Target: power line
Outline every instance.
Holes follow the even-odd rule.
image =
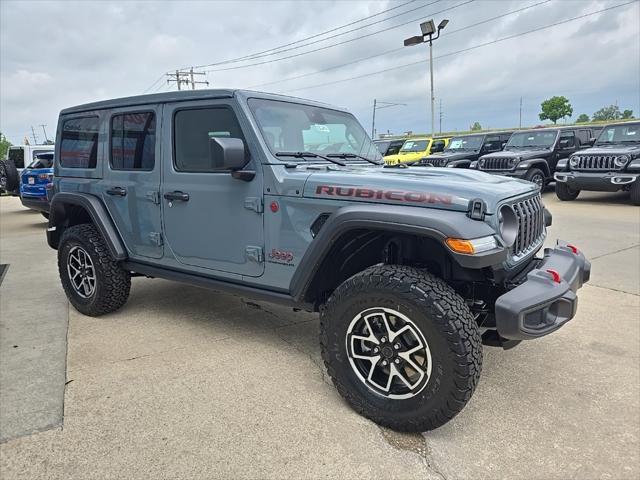
[[[164,85],[163,84],[161,81],[165,78],[166,74],[164,73],[159,77],[146,89],[142,92],[143,94],[146,93],[150,90],[160,82],[160,85]]]
[[[300,75],[277,80],[265,83],[250,86],[245,88],[250,89],[286,82],[287,81],[299,79],[333,70],[374,58],[405,50],[405,47],[399,47],[366,57],[334,66]],[[551,0],[545,0],[540,2],[524,7],[472,24],[456,29],[450,31],[446,34],[449,35],[505,17],[511,15],[551,2]]]
[[[295,58],[349,43],[360,40],[410,24],[414,23],[423,19],[429,17],[455,9],[473,2],[476,0],[467,0],[461,3],[421,17],[412,19],[412,20],[386,28],[378,30],[369,34],[361,35],[355,38],[344,40],[340,42],[299,53],[278,58],[244,65],[206,70],[208,72],[217,72],[234,70],[272,63],[288,59]],[[205,67],[210,65],[204,65],[200,67]]]
[[[310,40],[356,24],[398,9],[415,2],[416,0],[410,0],[410,1],[382,11],[377,13],[325,31],[285,44],[266,50],[227,60],[209,64],[196,66],[195,68],[200,68],[227,64],[257,58],[263,56],[279,53],[278,50]],[[429,4],[424,4],[418,7],[384,19],[374,24],[386,21],[397,17],[420,9],[443,0],[437,0]],[[350,32],[343,32],[335,36],[342,35]],[[335,37],[333,36],[320,41],[328,40]],[[300,48],[307,45],[303,45],[295,48]]]
[[[487,42],[462,49],[435,57],[433,59],[439,59],[465,52],[522,36],[564,24],[600,13],[618,8],[638,2],[638,0],[632,0],[625,3],[616,5],[592,12],[547,25],[516,34],[511,35]],[[326,86],[332,85],[383,73],[424,63],[428,60],[420,60],[413,62],[363,74],[339,80],[288,90],[286,92],[292,92]]]
[[[175,73],[167,73],[167,84],[175,82],[178,90],[182,90],[181,85],[191,85],[191,89],[195,90],[197,84],[204,84],[209,85],[209,82],[205,80],[203,81],[196,81],[194,76],[206,75],[206,72],[195,72],[193,67],[186,71],[176,70]]]

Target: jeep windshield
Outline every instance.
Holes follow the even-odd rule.
[[[405,142],[399,152],[421,152],[427,150],[428,140],[407,140]]]
[[[504,150],[523,148],[541,149],[542,148],[552,148],[557,137],[558,131],[556,130],[543,130],[545,131],[523,132],[517,132],[512,135],[506,145]]]
[[[255,98],[248,101],[249,106],[270,151],[277,157],[289,156],[292,161],[319,162],[331,161],[326,157],[334,157],[346,162],[359,162],[368,161],[376,164],[382,160],[382,155],[352,114],[317,106]]]
[[[596,142],[595,145],[618,144],[636,144],[640,143],[640,123],[635,123],[633,124],[622,124],[609,126],[603,129]]]
[[[450,141],[445,151],[479,150],[482,146],[485,135],[476,135],[478,136],[473,136],[453,137]]]

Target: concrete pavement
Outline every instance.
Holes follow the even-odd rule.
[[[70,309],[64,427],[15,439],[0,445],[0,478],[340,478],[363,477],[394,478],[580,478],[631,479],[640,476],[639,444],[640,438],[640,209],[627,205],[623,194],[582,194],[577,202],[560,203],[550,191],[544,197],[555,218],[549,239],[560,237],[576,243],[593,261],[593,280],[581,290],[578,317],[557,333],[507,351],[485,347],[483,375],[476,393],[462,413],[446,426],[423,435],[405,435],[385,430],[353,413],[327,381],[319,356],[317,317],[266,304],[253,302],[161,280],[134,279],[130,300],[121,311],[95,320]],[[16,217],[14,229],[34,218],[8,207],[14,199],[1,198],[3,220]],[[51,290],[62,297],[56,274],[46,271]],[[2,251],[18,240],[2,228]],[[40,249],[53,258],[42,236]]]

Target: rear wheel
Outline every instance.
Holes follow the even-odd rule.
[[[572,189],[570,186],[563,182],[556,181],[555,187],[555,191],[558,198],[563,201],[571,201],[576,199],[580,193],[580,190],[576,189]]]
[[[70,302],[79,312],[89,316],[99,316],[116,310],[126,303],[129,294],[131,282],[129,272],[121,268],[111,257],[101,235],[93,224],[81,224],[67,228],[62,235],[58,251],[58,261],[59,273],[64,290]]]
[[[546,179],[543,171],[536,168],[531,168],[527,173],[524,178],[524,179],[536,184],[542,191],[546,183]]]
[[[637,206],[640,205],[640,178],[637,178],[633,183],[630,189],[630,199],[632,204]]]
[[[482,360],[482,346],[476,323],[463,299],[442,280],[422,270],[405,266],[380,265],[371,267],[347,280],[334,291],[321,312],[321,337],[322,355],[328,372],[339,392],[357,412],[379,424],[396,430],[417,432],[434,429],[444,424],[460,412],[470,398],[479,380]]]

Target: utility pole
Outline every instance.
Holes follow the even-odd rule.
[[[196,81],[195,78],[196,75],[206,75],[206,72],[195,72],[192,66],[190,69],[186,71],[176,70],[175,73],[167,73],[167,83],[169,84],[175,82],[177,86],[178,90],[182,90],[182,85],[191,85],[191,89],[194,90],[196,89],[196,84],[204,84],[209,85],[209,82],[205,80],[203,81]]]
[[[380,109],[392,107],[397,106],[406,106],[406,104],[402,103],[387,102],[381,101],[377,101],[377,99],[374,99],[373,104],[372,126],[371,129],[371,140],[375,139],[375,123],[376,111]]]
[[[41,128],[42,127],[46,143],[50,142],[47,136],[46,129],[45,130],[46,125],[44,124],[40,124]]]
[[[522,97],[520,97],[519,110],[519,127],[521,130],[522,126]]]
[[[36,134],[33,126],[31,126],[32,135],[34,142],[35,145],[38,145],[38,142]]]
[[[442,106],[442,101],[440,97],[439,102],[439,134],[442,134],[442,121],[443,117]]]

